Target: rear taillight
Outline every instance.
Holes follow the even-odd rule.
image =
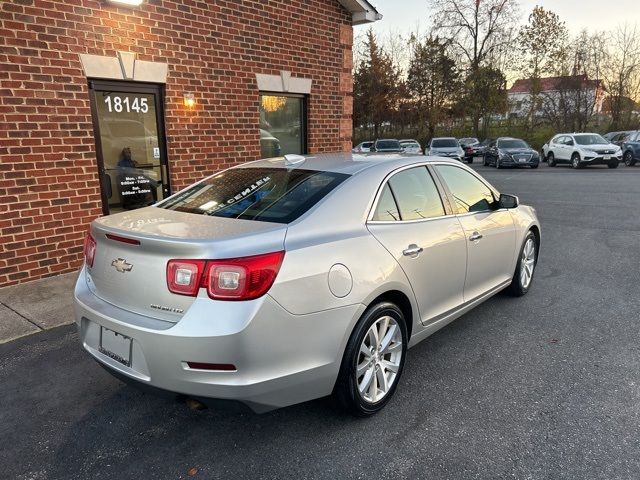
[[[279,271],[284,255],[284,251],[233,259],[215,260],[172,260],[167,263],[167,284],[171,292],[185,295],[196,296],[200,287],[207,289],[209,297],[220,300],[249,300],[257,298],[265,294],[271,287]]]
[[[87,233],[85,240],[84,247],[84,255],[86,264],[91,268],[93,266],[96,250],[96,244],[95,240],[92,236],[91,233]]]
[[[167,265],[167,282],[169,290],[173,293],[191,296],[196,296],[200,286],[202,277],[205,269],[206,260],[170,260]]]

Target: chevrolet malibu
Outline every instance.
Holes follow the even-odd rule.
[[[310,156],[291,156],[248,163],[219,172],[150,207],[100,218],[92,222],[85,244],[85,263],[74,290],[76,318],[83,348],[113,374],[134,383],[195,398],[241,401],[258,413],[332,394],[344,408],[359,416],[373,415],[388,403],[398,386],[409,348],[503,289],[516,296],[525,295],[532,284],[540,243],[540,227],[533,208],[520,204],[515,196],[501,194],[474,171],[457,161],[390,154],[387,158],[338,154]]]

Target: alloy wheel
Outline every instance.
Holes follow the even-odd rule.
[[[626,152],[624,156],[624,162],[626,166],[633,166],[633,160],[631,152]]]
[[[580,164],[580,158],[578,154],[574,154],[572,158],[572,165],[575,169],[579,168]]]
[[[361,343],[355,373],[357,386],[362,398],[369,403],[376,403],[383,399],[391,389],[395,382],[401,364],[403,352],[401,329],[396,320],[390,316],[382,316],[371,325]]]
[[[536,245],[533,238],[528,238],[522,251],[520,274],[520,281],[523,288],[527,289],[531,282],[533,275],[535,266],[536,254]]]

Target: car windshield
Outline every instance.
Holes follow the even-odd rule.
[[[392,140],[384,140],[382,141],[378,141],[376,144],[376,148],[377,150],[386,149],[384,150],[391,149],[400,150],[401,148],[400,144],[398,141]]]
[[[601,136],[597,134],[590,134],[588,135],[575,135],[574,138],[577,144],[582,145],[608,144],[609,142]]]
[[[434,139],[431,144],[432,149],[433,148],[454,148],[459,146],[457,140],[453,139]]]
[[[306,212],[349,176],[345,174],[310,170],[273,168],[234,168],[222,172],[186,189],[182,192],[157,205],[160,208],[196,214],[251,220],[281,223],[290,223]]]
[[[515,139],[511,139],[513,140],[499,140],[498,143],[498,148],[510,149],[521,148],[528,148],[528,146],[524,141]]]

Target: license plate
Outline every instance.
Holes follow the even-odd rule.
[[[521,163],[522,163],[526,162],[526,158],[520,158],[517,160]]]
[[[604,155],[604,160],[609,160],[611,159],[611,155]]]
[[[104,327],[101,327],[100,336],[99,351],[103,354],[111,358],[128,367],[131,366],[132,340],[131,338],[124,335],[108,329]]]

